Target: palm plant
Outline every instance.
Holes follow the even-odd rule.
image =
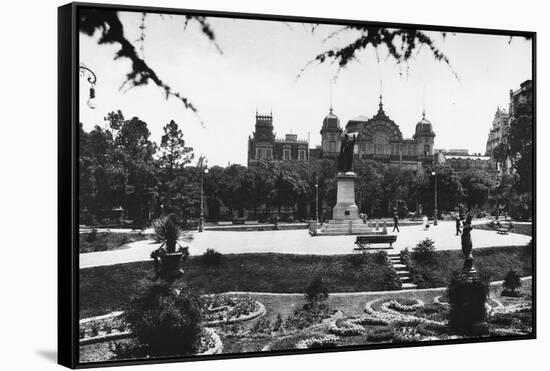
[[[179,268],[179,263],[189,255],[188,248],[180,245],[179,241],[183,234],[183,232],[177,224],[176,217],[172,214],[168,216],[156,219],[152,224],[153,234],[156,240],[161,243],[160,247],[151,253],[151,257],[154,261],[155,269],[157,276],[166,279],[176,279],[182,272]],[[176,251],[176,246],[180,247]]]
[[[176,253],[176,245],[180,246],[178,240],[182,237],[183,232],[182,231],[177,224],[176,217],[172,214],[168,215],[170,216],[161,217],[153,221],[152,226],[154,232],[153,234],[156,240],[162,243],[160,248],[166,248],[166,253]]]

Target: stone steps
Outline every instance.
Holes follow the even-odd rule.
[[[417,285],[412,282],[411,275],[406,265],[402,264],[400,254],[398,253],[392,253],[388,255],[392,267],[398,276],[401,283],[401,288],[405,290],[410,289],[416,289]]]

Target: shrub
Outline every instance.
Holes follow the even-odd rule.
[[[272,326],[270,321],[269,320],[265,318],[261,318],[255,323],[254,324],[251,329],[252,332],[258,334],[271,334],[272,330]]]
[[[367,257],[367,253],[363,251],[356,253],[350,255],[348,259],[348,260],[352,267],[356,268],[360,268],[362,265],[366,264],[368,259]]]
[[[448,294],[450,307],[449,320],[449,325],[452,330],[459,334],[471,335],[474,325],[484,321],[486,317],[486,310],[485,306],[488,292],[488,284],[477,278],[471,279],[466,278],[460,274],[454,273],[451,278],[448,288]]]
[[[214,266],[219,264],[222,258],[222,254],[213,249],[209,248],[208,248],[204,254],[202,256],[202,261],[204,265],[209,266]]]
[[[413,249],[413,258],[416,260],[428,260],[434,257],[435,247],[434,241],[428,238],[426,238],[418,243]]]
[[[281,331],[283,328],[283,319],[280,313],[278,313],[275,321],[274,322],[273,327],[273,331]]]
[[[94,227],[93,227],[90,233],[87,234],[86,238],[86,242],[91,243],[95,242],[97,239],[97,229]]]
[[[393,271],[387,272],[385,272],[382,278],[382,283],[383,287],[382,290],[386,291],[393,290],[397,290],[401,289],[402,286],[401,281],[398,276],[396,272],[392,270]]]
[[[384,265],[388,264],[388,256],[386,252],[382,250],[380,251],[378,251],[375,256],[375,261],[377,264]]]
[[[178,293],[165,283],[154,283],[146,288],[143,293],[129,304],[124,314],[124,318],[135,336],[139,344],[130,349],[119,350],[120,352],[127,353],[140,357],[146,356],[157,357],[190,354],[196,351],[201,335],[201,316],[198,307],[197,300],[182,293]]]
[[[518,296],[516,290],[521,287],[522,284],[520,276],[513,270],[509,270],[504,279],[503,285],[504,289],[502,293],[502,295],[514,296]]]
[[[323,320],[327,318],[331,315],[329,308],[325,304],[320,304],[315,306],[311,306],[307,305],[302,308],[299,308],[294,311],[292,315],[288,317],[285,323],[284,327],[288,329],[295,329],[300,330],[308,327],[314,324],[320,323]]]
[[[311,280],[306,288],[305,298],[311,306],[315,306],[319,303],[327,299],[329,295],[327,287],[325,285],[321,276],[317,275]]]

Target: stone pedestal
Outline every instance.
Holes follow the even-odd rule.
[[[359,219],[359,215],[358,208],[355,202],[355,183],[357,176],[355,173],[350,171],[345,173],[337,173],[337,202],[333,209],[333,220],[354,220]]]

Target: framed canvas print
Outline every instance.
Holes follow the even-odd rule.
[[[535,218],[536,36],[534,32],[271,15],[79,3],[59,7],[59,363],[71,368],[418,346],[536,338]]]

